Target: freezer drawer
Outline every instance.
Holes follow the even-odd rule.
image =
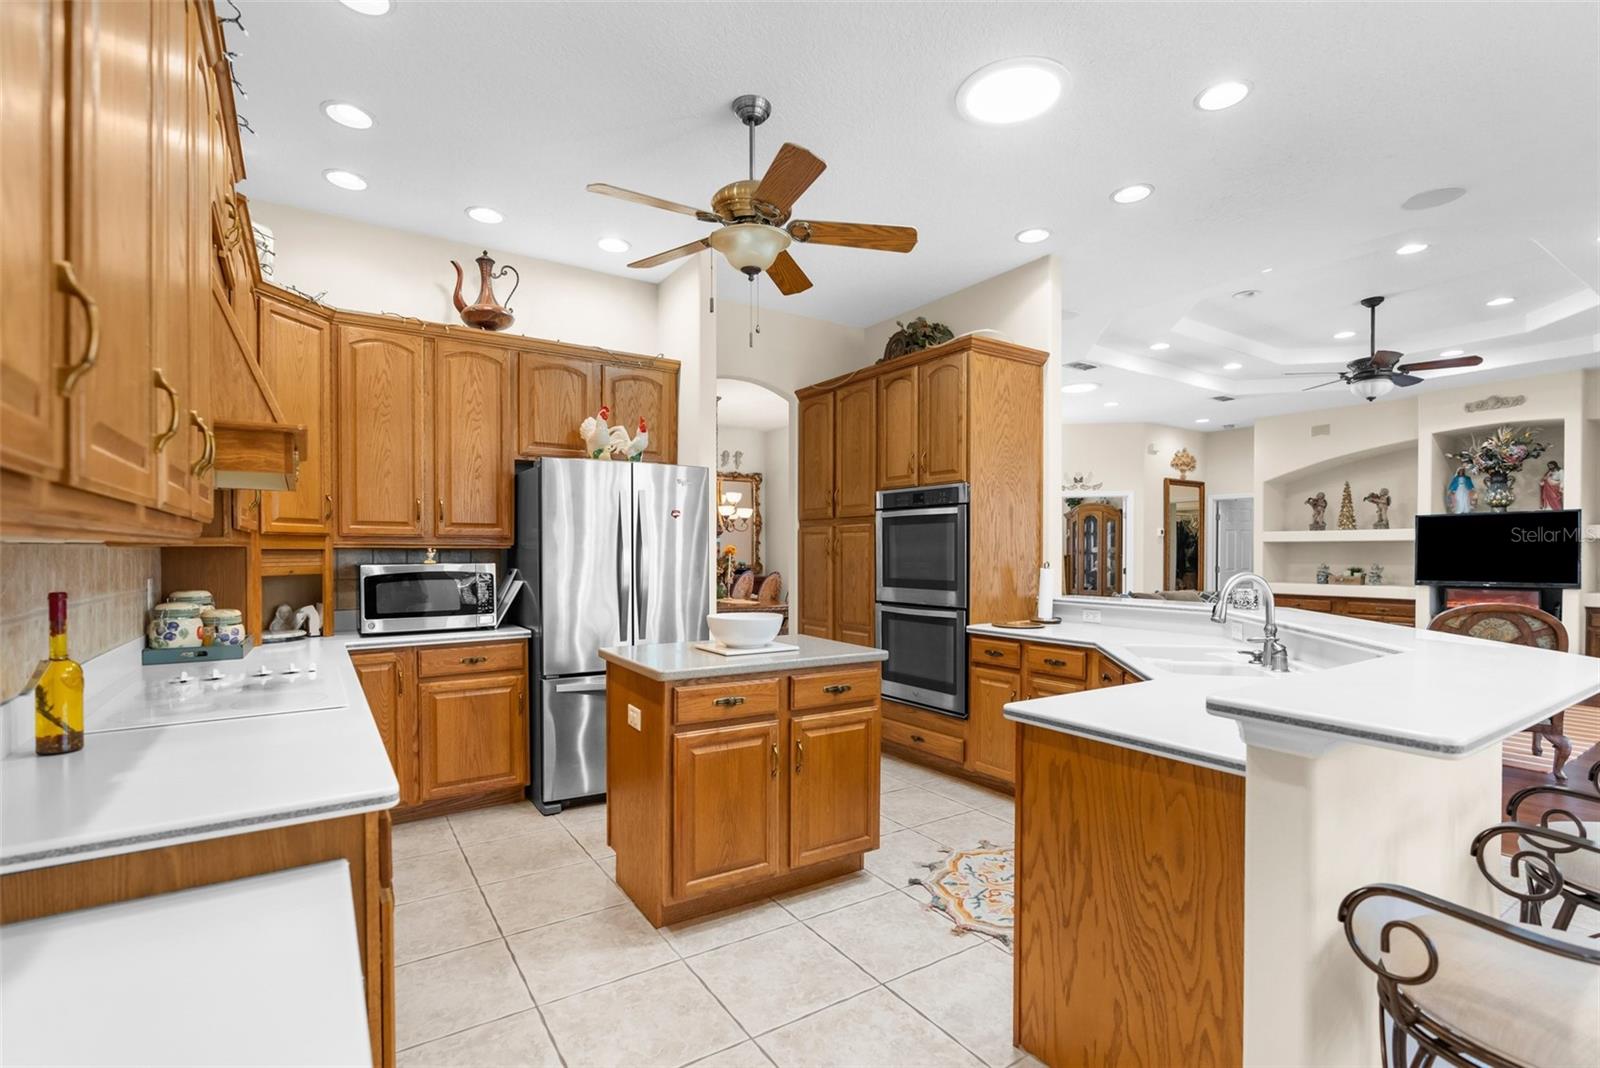
[[[602,674],[541,680],[536,760],[538,799],[543,805],[555,805],[577,799],[603,794],[606,789],[606,676]]]

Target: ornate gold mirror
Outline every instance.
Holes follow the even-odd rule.
[[[1163,590],[1201,590],[1204,555],[1205,482],[1200,481],[1169,479],[1163,482],[1163,555],[1164,565]]]
[[[726,470],[718,473],[716,514],[720,565],[728,547],[733,547],[733,559],[739,570],[749,569],[758,574],[762,573],[761,546],[762,515],[760,497],[762,474]]]

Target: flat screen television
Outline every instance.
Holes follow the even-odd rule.
[[[1420,585],[1573,588],[1580,587],[1583,532],[1580,510],[1417,515],[1415,530],[1415,582]]]

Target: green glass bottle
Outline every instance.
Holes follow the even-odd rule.
[[[84,743],[83,695],[84,677],[82,667],[68,655],[66,624],[66,592],[52,592],[48,594],[49,612],[49,657],[39,665],[34,678],[36,754],[43,756],[80,751]]]

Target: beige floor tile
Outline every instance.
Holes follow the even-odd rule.
[[[402,903],[474,887],[473,876],[460,850],[452,847],[449,851],[421,856],[393,859],[393,882],[396,901]]]
[[[1012,1068],[1047,1068],[1047,1066],[1041,1061],[1029,1054],[1024,1053],[1021,1057],[1013,1063]]]
[[[607,815],[607,806],[604,801],[583,803],[566,807],[555,818],[567,826],[597,822],[604,823]]]
[[[685,957],[703,952],[796,922],[793,915],[772,900],[763,900],[661,928],[661,933],[679,954]]]
[[[750,1040],[693,1063],[692,1068],[772,1068],[772,1064],[755,1042]]]
[[[533,834],[469,843],[461,847],[478,883],[482,885],[522,876],[549,872],[560,867],[586,862],[589,858],[579,845],[559,826],[550,826]]]
[[[862,870],[776,897],[779,904],[798,918],[804,919],[892,891],[894,888],[868,871]]]
[[[527,988],[503,941],[494,941],[396,967],[396,1044],[401,1049],[451,1034],[531,1007]]]
[[[906,829],[904,825],[900,824],[886,816],[880,814],[880,838],[885,835],[891,834],[897,831]]]
[[[992,1068],[1006,1068],[1026,1053],[1012,1045],[1012,1002],[1013,958],[989,944],[952,956],[888,983],[892,990]]]
[[[561,1068],[562,1062],[537,1010],[529,1009],[511,1016],[475,1027],[401,1052],[396,1059],[397,1068]]]
[[[761,1034],[877,985],[872,978],[808,928],[797,924],[756,936],[691,958],[687,962],[726,1009],[750,1034]]]
[[[914,827],[966,811],[969,807],[920,787],[914,786],[906,789],[882,795],[880,799],[880,814],[904,826]]]
[[[1003,820],[1008,823],[1015,823],[1015,803],[1013,798],[1006,798],[1001,802],[996,802],[982,807],[978,810],[994,816]]]
[[[483,895],[504,933],[508,935],[621,904],[627,899],[608,876],[593,862],[585,861],[536,874],[484,885]]]
[[[615,851],[608,844],[606,838],[606,824],[604,818],[597,820],[591,820],[567,824],[567,829],[570,833],[590,856],[597,860],[615,856]]]
[[[496,939],[502,934],[478,890],[472,888],[397,905],[395,912],[395,956],[399,964]]]
[[[677,960],[672,948],[630,903],[509,936],[507,940],[540,1005]]]
[[[779,1068],[813,1068],[818,1065],[903,1066],[922,1068],[978,1068],[982,1063],[886,989],[876,988],[756,1039],[758,1043]]]
[[[448,816],[435,818],[394,825],[392,831],[392,857],[398,858],[422,855],[455,849],[457,841],[450,827]]]
[[[921,783],[922,788],[960,803],[967,808],[982,808],[1011,802],[1012,798],[1001,792],[952,776],[939,776],[938,778]]]
[[[605,874],[614,882],[616,878],[616,858],[614,854],[610,856],[597,860],[596,862]]]
[[[909,879],[924,877],[929,873],[926,864],[943,860],[944,854],[940,844],[916,831],[908,829],[880,836],[880,849],[865,854],[864,861],[865,868],[895,888],[905,887]]]
[[[917,832],[954,849],[977,847],[983,840],[999,845],[1013,845],[1015,838],[1015,826],[996,816],[981,811],[970,811],[931,822],[918,827]]]
[[[451,814],[448,818],[457,839],[464,844],[535,833],[542,828],[560,826],[554,818],[544,816],[529,802],[525,801]]]
[[[542,1011],[569,1068],[605,1068],[616,1066],[680,1066],[739,1043],[747,1036],[682,962],[676,963],[601,986],[549,1004]]]
[[[948,920],[938,916],[905,894],[890,894],[874,898],[807,920],[807,925],[877,979],[884,982],[974,946],[981,936],[974,934],[958,934]]]

